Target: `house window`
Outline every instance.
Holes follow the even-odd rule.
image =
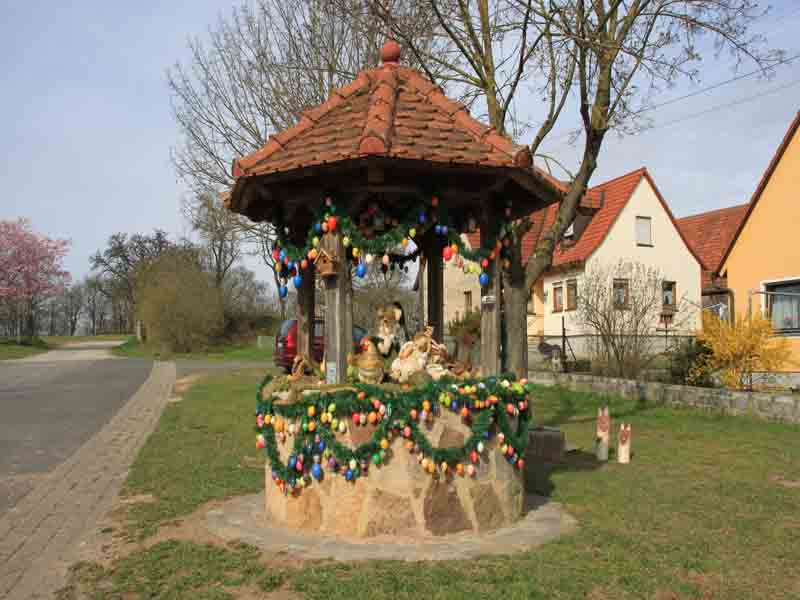
[[[573,279],[566,281],[566,300],[567,310],[576,310],[577,306],[577,280]]]
[[[637,245],[642,246],[652,246],[653,244],[652,240],[651,221],[651,217],[636,216],[636,237]]]
[[[621,309],[628,308],[629,304],[629,281],[626,279],[615,279],[613,282],[613,307]]]
[[[676,283],[669,281],[663,281],[662,284],[662,303],[664,307],[669,307],[674,308],[676,305]]]
[[[790,281],[766,285],[768,314],[774,330],[778,333],[789,334],[800,334],[800,280]]]
[[[465,313],[471,312],[472,308],[472,292],[470,291],[465,291],[464,294],[464,303]]]
[[[559,312],[563,311],[563,287],[561,283],[553,285],[553,312]]]

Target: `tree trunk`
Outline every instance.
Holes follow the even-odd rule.
[[[511,247],[511,273],[505,277],[504,294],[506,329],[507,355],[507,370],[515,373],[518,378],[528,377],[528,343],[527,320],[527,306],[529,291],[525,286],[525,275],[523,269],[521,257],[521,244],[522,232],[516,231],[512,234]]]

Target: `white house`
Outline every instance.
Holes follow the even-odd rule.
[[[682,321],[683,332],[693,331],[700,325],[702,264],[681,233],[670,210],[647,170],[643,168],[590,188],[581,203],[575,220],[556,249],[551,267],[534,286],[528,319],[528,336],[560,337],[562,330],[562,320],[569,336],[579,336],[590,333],[578,320],[577,299],[584,274],[597,266],[611,267],[622,261],[637,262],[649,268],[657,269],[663,278],[663,300],[666,305],[682,305],[686,308]],[[445,271],[446,312],[451,318],[456,310],[461,312],[471,304],[477,309],[481,291],[473,275],[464,276],[450,265]],[[540,236],[554,221],[558,208],[558,203],[531,214],[532,228],[523,239],[523,261],[527,262]],[[622,279],[608,282],[616,294],[623,300],[630,282]],[[479,234],[469,234],[470,244],[479,244]]]

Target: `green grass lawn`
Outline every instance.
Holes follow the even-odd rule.
[[[208,350],[189,353],[173,353],[165,354],[154,350],[146,344],[141,344],[132,336],[122,345],[111,351],[119,356],[130,357],[170,359],[186,359],[232,361],[266,361],[271,367],[274,350],[274,338],[269,337],[265,347],[258,348],[255,340],[245,344],[234,344],[209,348]]]
[[[36,338],[32,341],[28,341],[18,344],[16,339],[0,337],[0,360],[18,359],[43,353],[50,349],[48,345],[40,338]]]
[[[569,444],[584,448],[549,473],[541,473],[531,485],[551,495],[581,522],[577,532],[532,551],[470,561],[425,563],[383,562],[348,564],[313,562],[299,566],[239,544],[219,547],[171,539],[136,551],[105,568],[88,562],[76,565],[61,598],[230,598],[239,590],[270,590],[280,585],[306,599],[432,598],[571,599],[800,598],[800,487],[779,486],[772,476],[800,482],[800,427],[662,408],[645,408],[624,399],[539,387],[534,406],[538,423],[562,426]],[[182,402],[168,407],[158,428],[137,457],[124,488],[126,494],[153,493],[158,502],[131,506],[129,534],[148,537],[162,524],[178,519],[211,499],[261,490],[264,476],[253,441],[252,419],[255,389],[261,373],[249,372],[210,378],[191,389]],[[608,401],[617,428],[621,418],[633,424],[633,463],[598,465],[585,454],[592,449],[596,408]]]

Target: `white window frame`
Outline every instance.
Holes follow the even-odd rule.
[[[636,245],[642,247],[654,247],[653,238],[652,217],[643,215],[637,215],[635,218],[635,237]],[[640,220],[646,220],[648,224],[649,242],[644,242],[640,241],[639,236],[639,224]]]

